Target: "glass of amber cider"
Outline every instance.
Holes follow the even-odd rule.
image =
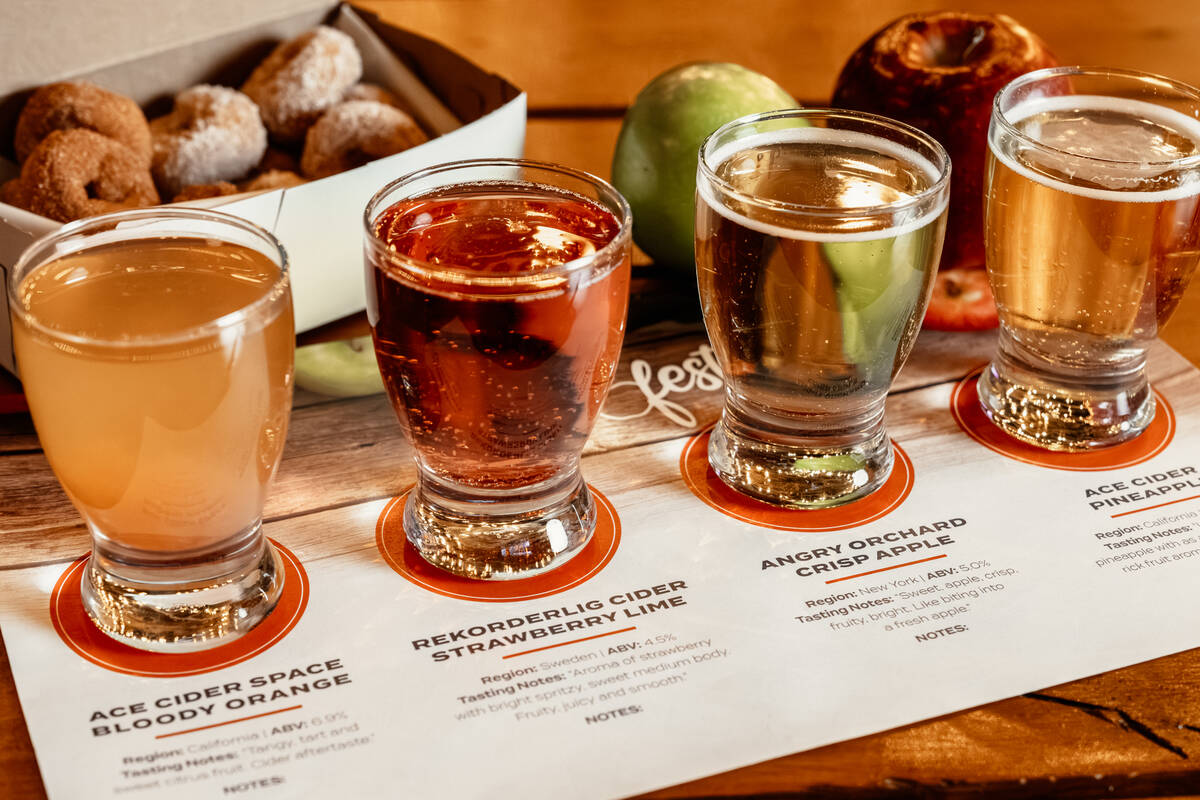
[[[893,453],[883,417],[889,385],[910,353],[927,305],[944,238],[950,167],[948,155],[936,141],[918,130],[883,117],[839,110],[801,109],[746,116],[717,129],[701,146],[697,178],[696,257],[699,293],[708,335],[727,384],[723,414],[709,440],[708,462],[720,479],[738,491],[771,504],[804,509],[836,506],[865,497],[883,485],[892,470]]]
[[[615,372],[626,323],[631,257],[631,211],[618,192],[600,179],[565,167],[523,160],[477,160],[440,165],[402,177],[377,193],[365,210],[367,307],[377,358],[391,402],[414,450],[419,479],[406,502],[403,519],[407,538],[424,559],[443,570],[468,578],[494,580],[523,578],[558,567],[580,552],[595,529],[597,509],[580,472],[580,456]]]
[[[1032,72],[1013,81],[996,95],[989,131],[985,229],[987,269],[1000,316],[999,352],[977,382],[983,412],[1006,433],[1035,446],[1062,451],[1084,451],[1128,441],[1143,432],[1155,414],[1155,401],[1145,374],[1147,349],[1180,300],[1200,257],[1200,90],[1156,75],[1109,69],[1055,68]]]
[[[267,487],[280,459],[291,405],[294,333],[287,260],[281,245],[268,233],[241,219],[212,211],[154,208],[106,215],[69,224],[29,246],[11,272],[7,286],[17,364],[38,436],[49,463],[92,534],[92,553],[80,587],[86,611],[102,632],[130,646],[153,651],[184,652],[218,646],[250,630],[274,608],[283,584],[282,564],[262,533],[261,521]]]

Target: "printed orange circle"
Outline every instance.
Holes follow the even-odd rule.
[[[396,572],[419,587],[446,597],[479,602],[515,602],[550,596],[579,586],[601,572],[612,560],[620,544],[621,528],[615,509],[605,496],[589,485],[589,489],[597,504],[597,525],[592,537],[582,551],[563,566],[545,573],[522,579],[498,581],[473,580],[442,571],[425,561],[407,539],[402,523],[404,506],[408,493],[393,498],[384,509],[377,523],[377,546],[385,562]]]
[[[723,482],[709,466],[707,455],[712,426],[687,441],[680,459],[680,467],[685,483],[698,498],[711,507],[732,518],[758,526],[778,530],[800,532],[826,532],[853,528],[878,520],[898,508],[911,493],[914,483],[914,466],[904,450],[893,440],[894,465],[890,476],[880,489],[864,498],[835,508],[817,509],[791,509],[778,507],[741,494]]]
[[[85,613],[81,596],[81,577],[89,556],[85,556],[72,563],[59,579],[50,596],[50,616],[56,632],[67,646],[84,659],[111,671],[135,676],[168,678],[205,674],[244,662],[263,652],[284,638],[296,625],[306,609],[309,597],[308,578],[298,558],[290,550],[271,540],[284,565],[284,583],[280,598],[274,610],[251,631],[227,644],[199,652],[173,654],[142,651],[119,642],[102,633]]]
[[[1100,471],[1117,469],[1142,463],[1163,451],[1173,438],[1176,425],[1173,409],[1161,394],[1154,392],[1157,404],[1156,414],[1147,429],[1135,439],[1105,449],[1083,452],[1065,452],[1044,450],[1010,436],[990,421],[984,413],[977,394],[977,381],[986,365],[974,370],[957,383],[953,391],[950,404],[952,414],[958,425],[969,437],[993,452],[1014,460],[1038,466],[1069,471]]]

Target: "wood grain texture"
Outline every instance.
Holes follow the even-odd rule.
[[[10,664],[4,642],[0,636],[0,714],[0,797],[24,800],[42,800],[46,797],[37,766],[34,752],[16,692]]]

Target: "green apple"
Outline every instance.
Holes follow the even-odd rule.
[[[694,201],[698,150],[704,139],[721,125],[747,114],[796,107],[794,99],[776,83],[761,74],[735,64],[708,62],[680,65],[654,78],[639,94],[626,115],[618,139],[612,169],[613,183],[629,202],[633,212],[633,236],[636,243],[659,264],[690,270],[694,268]]]
[[[898,329],[911,314],[912,309],[920,300],[924,282],[920,248],[932,246],[920,230],[888,239],[823,243],[822,249],[834,273],[836,295],[843,328],[843,350],[847,360],[866,370],[891,370],[901,333]]]
[[[866,461],[859,455],[852,453],[834,455],[805,457],[796,459],[793,465],[793,469],[798,472],[854,472],[865,467]]]
[[[340,397],[350,397],[382,393],[384,388],[370,335],[346,340],[319,343],[298,348],[295,354],[295,378],[297,386],[322,394]]]

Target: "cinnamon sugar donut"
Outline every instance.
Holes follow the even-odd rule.
[[[148,165],[151,157],[150,131],[144,114],[133,100],[86,82],[60,82],[46,85],[36,90],[26,103],[18,119],[15,132],[14,147],[18,160],[23,162],[46,136],[56,130],[87,129],[104,135],[126,145],[137,158]]]
[[[286,142],[302,140],[307,129],[325,110],[339,101],[346,90],[358,81],[362,72],[361,56],[350,36],[333,28],[321,26],[281,44],[257,67],[241,89],[258,104],[267,127],[276,139]]]
[[[327,111],[308,132],[301,160],[302,171],[305,176],[316,179],[357,167],[370,161],[400,152],[427,140],[426,136],[409,115],[398,109],[378,102],[361,100],[342,103]]]
[[[267,134],[256,105],[249,97],[234,89],[219,86],[201,85],[187,89],[176,96],[172,112],[151,122],[150,127],[153,139],[152,173],[164,195],[178,195],[186,186],[238,180],[243,177],[260,161],[267,147]]]
[[[342,101],[367,100],[383,103],[394,107],[401,108],[400,100],[393,93],[379,85],[368,83],[357,83],[345,92]]]
[[[0,203],[2,203],[20,208],[26,208],[23,188],[19,178],[14,178],[0,185]]]
[[[303,184],[307,182],[304,178],[292,171],[284,170],[269,170],[258,175],[252,179],[241,184],[242,190],[247,192],[271,190],[283,188],[289,188]]]
[[[55,130],[41,141],[25,161],[20,178],[28,210],[62,222],[117,210],[157,204],[159,199],[148,169],[139,157],[118,141],[90,130]]]
[[[189,185],[173,197],[171,203],[177,203],[232,195],[239,193],[238,187],[232,183],[225,181],[221,181],[213,183]]]

